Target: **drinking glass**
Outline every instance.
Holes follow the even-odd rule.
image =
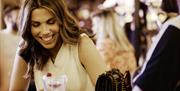
[[[52,76],[44,75],[43,78],[44,91],[66,91],[66,87],[67,77],[66,75]]]

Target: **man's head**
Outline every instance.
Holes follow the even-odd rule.
[[[4,20],[6,28],[11,27],[13,31],[17,32],[18,28],[17,30],[17,21],[19,13],[19,9],[21,9],[17,6],[13,6],[7,5],[9,6],[5,6],[3,14],[4,14]]]

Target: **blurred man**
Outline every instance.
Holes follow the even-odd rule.
[[[167,5],[164,5],[170,8],[171,4],[173,4],[172,7],[176,6],[179,12],[178,16],[172,18],[168,20],[162,25],[161,29],[156,38],[156,39],[151,46],[147,54],[146,60],[141,71],[133,80],[134,87],[132,91],[180,91],[179,89],[180,87],[180,55],[179,57],[180,51],[180,0],[163,0],[163,3]]]
[[[17,22],[19,11],[20,8],[17,6],[8,6],[10,5],[5,6],[5,9],[3,10],[5,26],[5,29],[1,30],[6,33],[15,34],[16,35],[18,30],[17,26]]]

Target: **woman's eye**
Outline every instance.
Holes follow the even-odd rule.
[[[35,22],[31,24],[33,27],[38,27],[40,24],[41,23]]]
[[[46,23],[50,24],[53,24],[57,21],[55,20],[51,20]]]

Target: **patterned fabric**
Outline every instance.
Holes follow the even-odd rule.
[[[123,74],[117,69],[114,69],[107,71],[101,74],[98,79],[96,84],[95,91],[131,91],[132,88],[131,87],[130,75],[129,71],[127,71]]]
[[[98,49],[100,53],[103,57],[107,64],[107,66],[109,69],[116,68],[117,68],[123,73],[128,70],[130,71],[130,73],[134,72],[136,69],[136,60],[134,54],[134,52],[132,51],[124,51],[118,48],[117,46],[113,41],[113,40],[107,38],[103,40],[97,44],[97,49]]]

